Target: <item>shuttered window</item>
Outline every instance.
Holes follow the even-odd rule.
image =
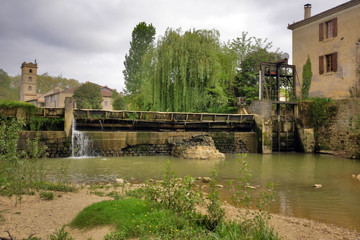
[[[323,41],[324,40],[323,25],[325,24],[321,23],[319,25],[319,41]]]
[[[337,25],[337,18],[333,18],[335,19],[332,19],[323,23],[320,23],[319,26],[319,41],[323,41],[325,36],[327,38],[325,39],[336,37],[338,32]]]
[[[325,72],[336,72],[337,70],[337,52],[334,52],[334,53],[323,56],[319,56],[319,74],[324,74],[325,70],[327,71]],[[324,64],[325,62],[325,66]]]
[[[336,72],[337,70],[337,52],[333,52],[335,53],[332,53],[332,67],[331,71]]]
[[[324,56],[320,56],[319,59],[319,74],[323,74],[324,72]]]

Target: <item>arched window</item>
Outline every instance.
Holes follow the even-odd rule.
[[[28,91],[31,91],[32,90],[32,86],[29,86],[28,89]]]
[[[29,69],[29,73],[32,73],[32,69]]]
[[[29,82],[32,82],[32,77],[29,77]]]

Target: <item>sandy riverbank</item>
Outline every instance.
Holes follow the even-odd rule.
[[[21,205],[15,206],[15,200],[4,197],[0,197],[0,237],[9,237],[5,231],[8,231],[14,238],[19,239],[26,238],[32,234],[43,239],[48,239],[49,235],[53,233],[64,225],[69,223],[83,208],[96,202],[111,199],[110,197],[101,197],[90,193],[90,189],[84,188],[75,193],[56,193],[55,199],[50,201],[41,200],[38,195],[28,196],[24,196]],[[360,234],[355,231],[305,219],[290,217],[274,214],[272,218],[271,223],[279,234],[285,239],[294,240],[317,239],[360,239]],[[74,239],[78,240],[91,238],[95,240],[102,239],[104,235],[112,230],[111,227],[99,228],[88,231],[73,229],[67,227],[66,229]],[[235,218],[233,206],[225,205],[227,218]],[[107,192],[114,190],[119,191],[119,188],[116,189],[108,188]]]

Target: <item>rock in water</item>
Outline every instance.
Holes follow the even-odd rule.
[[[172,151],[172,155],[179,157],[181,157],[187,159],[216,160],[221,159],[219,160],[225,159],[225,154],[219,152],[216,148],[213,140],[210,136],[206,135],[201,135],[197,136],[193,136],[190,140],[181,142],[174,145]]]
[[[120,178],[118,178],[117,177],[116,182],[120,184],[124,184],[125,182],[125,180]]]

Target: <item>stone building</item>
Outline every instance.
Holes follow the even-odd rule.
[[[36,99],[37,99],[38,96],[36,92],[36,88],[37,68],[37,62],[33,63],[29,62],[30,63],[23,62],[21,66],[22,71],[21,75],[20,96],[20,101],[30,101]]]
[[[20,101],[23,101],[31,103],[38,107],[65,108],[65,97],[73,97],[75,90],[79,87],[75,87],[63,89],[57,87],[51,90],[44,94],[37,94],[36,82],[37,78],[37,72],[38,66],[35,60],[35,63],[28,63],[24,62],[21,66],[22,72],[21,76],[22,76],[20,91]],[[112,95],[114,90],[106,86],[102,86],[98,85],[100,88],[103,99],[102,104],[104,110],[112,110]]]
[[[67,97],[71,97],[73,96],[75,91],[78,87],[71,87],[73,88],[60,89],[62,88],[57,88],[48,93],[44,94],[45,103],[44,107],[53,107],[64,108],[65,106],[65,98]],[[112,110],[112,95],[114,91],[114,90],[106,86],[101,86],[97,85],[100,87],[103,100],[102,103],[102,109],[107,110]]]
[[[299,80],[302,84],[302,78],[303,66],[306,62],[308,57],[310,58],[312,70],[312,80],[309,95],[311,97],[330,97],[334,99],[341,99],[350,97],[355,87],[359,85],[360,77],[358,74],[360,64],[359,60],[360,56],[360,0],[352,0],[343,4],[315,15],[311,17],[311,4],[304,5],[304,19],[289,25],[288,29],[292,30],[292,41],[293,63],[296,67]],[[301,89],[299,86],[297,94],[300,94]]]

